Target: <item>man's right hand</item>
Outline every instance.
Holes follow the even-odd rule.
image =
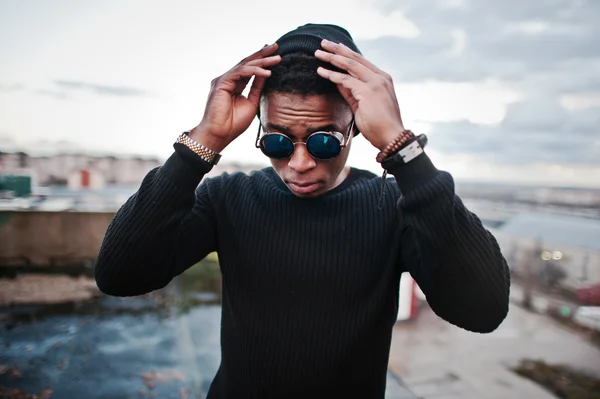
[[[272,56],[277,48],[277,43],[265,47],[244,59],[226,73],[212,81],[209,95],[203,118],[200,124],[189,133],[190,138],[219,153],[249,127],[258,110],[261,95],[266,79],[271,75],[271,71],[266,69],[279,63],[281,59],[280,55]],[[241,95],[253,76],[255,77],[247,98]]]

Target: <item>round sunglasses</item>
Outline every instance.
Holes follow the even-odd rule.
[[[348,129],[347,137],[341,133],[332,131],[333,132],[318,131],[313,133],[304,141],[295,142],[288,136],[282,133],[276,132],[269,132],[260,137],[262,127],[262,123],[259,122],[256,145],[268,157],[276,159],[286,159],[292,156],[297,144],[304,144],[312,157],[319,160],[326,160],[331,159],[339,155],[342,149],[348,145],[354,126],[354,118],[353,118]]]

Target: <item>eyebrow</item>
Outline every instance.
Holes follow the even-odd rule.
[[[269,122],[266,126],[269,131],[274,131],[282,133],[292,137],[296,137],[291,133],[291,129],[285,126],[274,124]],[[332,124],[328,124],[314,128],[306,128],[306,134],[310,134],[319,131],[325,131],[327,132],[336,131],[336,127]]]

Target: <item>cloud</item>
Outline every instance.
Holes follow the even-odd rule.
[[[25,90],[25,88],[22,84],[2,85],[0,83],[0,93],[5,93],[16,92]]]
[[[429,81],[417,83],[401,83],[395,85],[399,101],[406,121],[414,122],[447,122],[465,120],[479,124],[495,125],[502,121],[505,115],[507,105],[519,100],[521,96],[514,89],[505,86],[496,81],[490,80],[479,82],[449,82]]]
[[[47,96],[58,100],[65,100],[69,98],[66,92],[62,91],[40,89],[35,91],[35,93],[43,96]]]
[[[582,165],[600,165],[600,41],[600,3],[594,0],[532,0],[525,3],[521,0],[485,1],[413,0],[394,2],[378,3],[383,12],[399,10],[419,28],[420,35],[414,38],[389,36],[360,42],[359,46],[365,55],[393,76],[398,86],[429,87],[427,94],[431,99],[429,107],[420,99],[425,108],[419,113],[424,116],[431,110],[430,125],[431,147],[442,152],[462,154],[498,164],[545,162],[549,164]],[[482,83],[492,81],[510,88],[520,94],[496,102],[496,124],[487,124],[464,109],[460,113],[448,112],[453,115],[462,116],[462,120],[435,117],[445,101],[447,110],[457,110],[467,87],[472,87],[477,92],[469,94],[469,98],[481,97],[482,101],[489,101],[489,93],[484,92]],[[478,101],[464,104],[474,110],[492,107],[480,107]],[[400,92],[401,103],[411,101],[410,96],[403,99]],[[448,86],[452,86],[454,94],[446,93]],[[402,109],[410,109],[411,103]]]
[[[14,152],[18,150],[18,146],[10,135],[2,133],[0,133],[0,152]]]
[[[78,81],[64,80],[54,80],[55,87],[51,89],[46,88],[33,90],[29,89],[22,84],[0,85],[0,93],[32,92],[39,95],[51,97],[55,99],[62,100],[70,99],[69,93],[80,91],[88,92],[102,96],[125,97],[150,97],[154,95],[150,92],[133,87],[102,85]]]
[[[569,110],[584,109],[596,107],[600,107],[600,93],[592,93],[583,92],[579,93],[573,94],[568,94],[561,96],[560,101],[562,106]]]
[[[586,78],[598,74],[600,49],[597,39],[600,35],[600,3],[594,0],[559,0],[551,2],[544,0],[531,0],[526,4],[520,0],[509,0],[490,2],[470,1],[459,7],[442,7],[439,0],[410,0],[379,5],[385,12],[400,10],[419,28],[421,35],[415,38],[386,37],[361,42],[361,47],[365,53],[380,59],[389,58],[394,74],[403,80],[418,80],[434,78],[453,81],[479,80],[492,76],[519,81],[534,71],[538,73],[558,72],[571,75],[585,71]],[[600,84],[600,77],[594,81]]]
[[[600,108],[588,108],[580,110],[567,111],[558,104],[544,99],[531,99],[526,101],[516,103],[508,107],[507,114],[502,123],[494,126],[479,125],[466,121],[435,124],[430,134],[430,146],[443,153],[452,154],[466,153],[495,164],[523,164],[541,163],[571,165],[599,165],[600,137],[598,130],[600,123]],[[529,118],[530,113],[543,114],[548,118]]]
[[[78,81],[64,80],[56,80],[54,82],[56,86],[64,92],[75,91],[85,91],[100,95],[122,97],[146,97],[153,95],[149,92],[137,88],[122,86],[113,86],[96,84]]]

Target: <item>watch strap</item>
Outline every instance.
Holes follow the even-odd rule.
[[[396,152],[392,154],[387,158],[380,163],[384,169],[388,169],[395,164],[405,164],[411,161],[419,156],[424,153],[424,149],[428,141],[426,134],[421,134],[401,148]]]

